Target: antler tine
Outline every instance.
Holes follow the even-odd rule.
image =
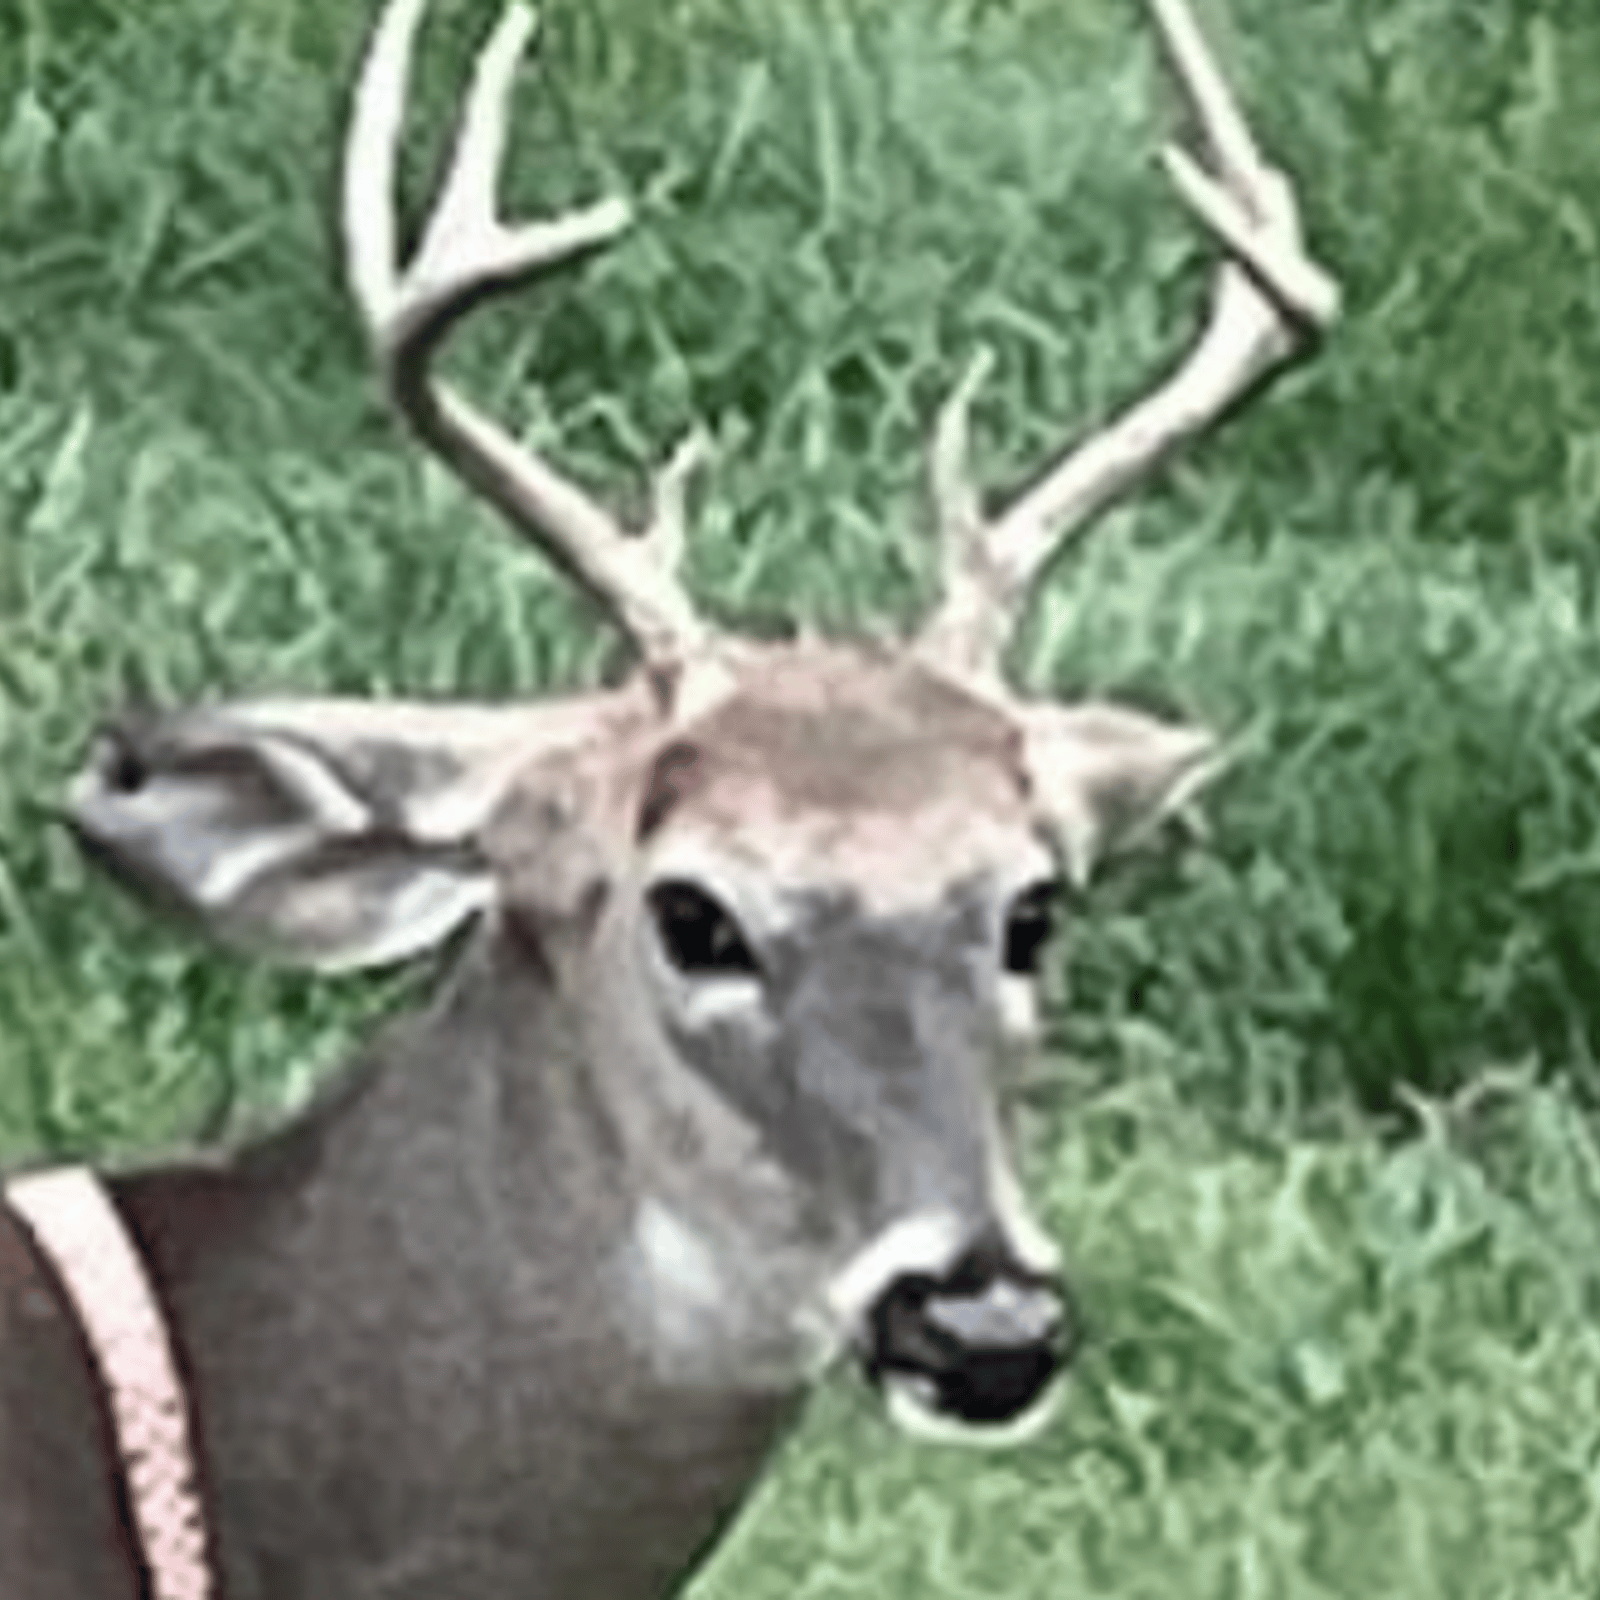
[[[348,277],[392,401],[428,445],[618,620],[648,660],[677,661],[706,642],[709,632],[673,575],[681,536],[683,480],[691,457],[682,451],[665,473],[669,492],[658,496],[661,511],[644,535],[630,535],[610,513],[429,372],[432,358],[453,321],[488,292],[506,289],[540,269],[610,241],[632,221],[628,203],[613,197],[545,221],[511,226],[498,218],[495,191],[503,156],[513,78],[536,22],[527,7],[511,3],[479,55],[449,169],[420,246],[408,267],[399,263],[394,212],[397,157],[413,44],[427,0],[391,0],[379,19],[358,81],[345,153],[343,219]]]
[[[930,466],[944,552],[945,594],[917,642],[924,655],[957,672],[997,682],[1002,653],[1034,582],[1050,559],[1112,502],[1223,414],[1233,403],[1337,317],[1338,285],[1304,250],[1294,193],[1286,177],[1264,162],[1185,0],[1147,0],[1195,116],[1215,175],[1178,146],[1163,151],[1166,167],[1180,195],[1229,252],[1217,274],[1207,323],[1186,357],[1166,381],[1061,458],[1038,482],[990,519],[979,516],[966,462],[966,416],[977,385],[971,372],[947,402],[936,428]]]

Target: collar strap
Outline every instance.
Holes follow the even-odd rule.
[[[95,1358],[109,1400],[116,1440],[137,1532],[152,1576],[151,1600],[214,1600],[203,1509],[199,1498],[186,1402],[164,1319],[147,1272],[121,1218],[98,1177],[86,1168],[72,1166],[16,1178],[4,1184],[4,1198],[25,1222],[64,1283]]]

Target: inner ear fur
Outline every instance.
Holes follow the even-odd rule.
[[[627,709],[616,696],[600,695],[507,708],[342,701],[264,701],[175,713],[140,713],[107,728],[71,794],[68,820],[89,850],[134,892],[185,917],[222,944],[292,964],[327,970],[388,964],[435,944],[495,900],[498,875],[483,847],[484,831],[524,775],[572,749],[612,739]]]

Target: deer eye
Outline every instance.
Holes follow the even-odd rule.
[[[1018,974],[1036,974],[1042,949],[1053,931],[1058,887],[1054,881],[1043,881],[1027,888],[1013,901],[1007,916],[1003,937],[1003,965],[1007,971]]]
[[[756,974],[759,970],[754,957],[733,916],[715,899],[688,881],[670,880],[653,886],[647,896],[662,946],[674,967],[687,974]]]

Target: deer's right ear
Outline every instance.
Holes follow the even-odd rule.
[[[1093,702],[1070,706],[1029,705],[1024,712],[1027,761],[1043,813],[1072,882],[1085,884],[1095,863],[1106,854],[1134,843],[1174,812],[1179,811],[1220,769],[1214,738],[1201,729],[1165,722],[1122,707]]]
[[[305,967],[334,970],[390,963],[433,945],[489,903],[495,882],[477,848],[476,834],[528,758],[526,711],[464,708],[453,725],[446,707],[357,707],[345,702],[285,702],[129,718],[103,733],[71,792],[68,819],[87,850],[136,893],[184,916],[223,944]]]

